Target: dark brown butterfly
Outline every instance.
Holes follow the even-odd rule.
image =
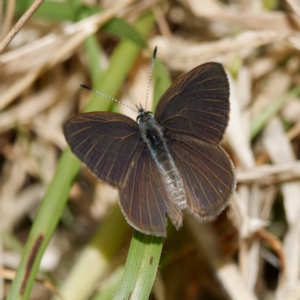
[[[230,107],[229,100],[229,85],[227,77],[222,65],[215,63],[206,63],[195,68],[186,74],[178,78],[164,94],[158,103],[154,115],[139,108],[137,122],[124,115],[111,112],[94,112],[80,114],[68,120],[64,126],[64,135],[74,154],[101,180],[119,189],[120,197],[120,205],[127,221],[136,229],[144,233],[159,236],[166,236],[167,215],[178,230],[182,224],[182,212],[185,208],[200,220],[212,220],[227,206],[235,187],[235,181],[233,164],[225,152],[219,145],[228,123]]]

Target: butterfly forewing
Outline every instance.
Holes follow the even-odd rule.
[[[72,151],[82,162],[86,164],[93,173],[100,179],[112,185],[120,188],[124,187],[127,179],[128,172],[134,164],[143,149],[143,146],[138,136],[138,128],[136,122],[129,118],[120,114],[108,112],[92,112],[78,115],[67,121],[64,126],[64,134],[69,145]]]
[[[177,207],[167,191],[158,169],[148,151],[145,148],[136,165],[130,172],[125,188],[120,190],[120,206],[128,222],[136,229],[144,233],[160,236],[166,236],[166,228],[167,224],[166,213],[178,230],[182,223],[182,215],[181,210]]]
[[[221,147],[201,142],[195,139],[189,138],[185,140],[173,140],[169,142],[172,155],[184,183],[187,196],[187,208],[196,216],[202,220],[210,220],[217,216],[227,205],[233,193],[235,186],[234,171],[233,166],[228,156]]]
[[[225,72],[221,64],[215,63],[206,63],[195,68],[186,74],[178,78],[168,90],[164,93],[157,106],[155,116],[159,123],[171,132],[177,135],[187,135],[209,143],[218,144],[221,140],[228,123],[230,106],[229,101],[229,83]]]

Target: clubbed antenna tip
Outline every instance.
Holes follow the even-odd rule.
[[[156,57],[157,50],[157,46],[155,46],[153,54],[153,59],[157,58]]]
[[[89,87],[83,84],[80,84],[80,87],[84,88],[90,91],[91,91],[93,90]]]

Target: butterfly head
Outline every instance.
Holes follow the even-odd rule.
[[[154,116],[152,112],[149,112],[145,111],[141,106],[138,110],[138,114],[139,113],[136,120],[138,124],[145,123],[149,122],[149,121],[154,119]]]

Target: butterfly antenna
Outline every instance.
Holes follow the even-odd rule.
[[[119,104],[120,104],[128,108],[129,109],[133,110],[134,112],[138,113],[138,111],[137,111],[133,108],[118,100],[112,97],[101,92],[87,86],[83,84],[80,84],[81,87],[86,89],[94,93],[109,99],[118,103]]]
[[[150,70],[148,82],[146,96],[146,102],[145,109],[147,112],[147,106],[149,93],[151,80],[152,78],[153,70],[155,62],[157,50],[157,45],[154,49],[151,65]]]

